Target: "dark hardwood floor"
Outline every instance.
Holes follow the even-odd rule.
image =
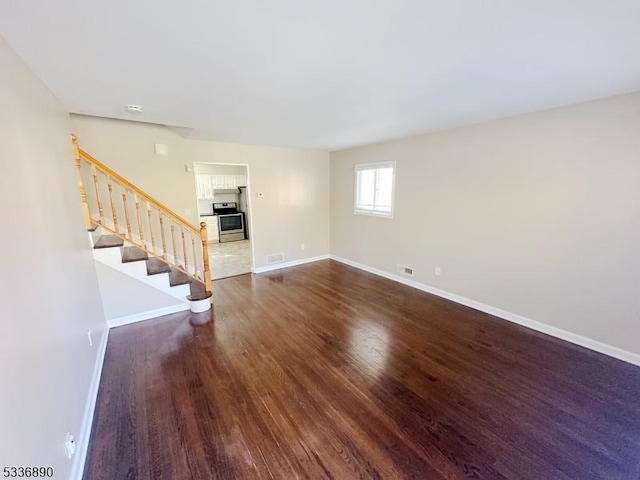
[[[270,274],[240,276],[214,282],[215,313],[213,321],[205,323],[210,314],[177,314],[111,330],[85,475],[85,479],[358,479],[362,478],[587,480],[640,479],[640,368],[613,359],[416,290],[327,260]]]

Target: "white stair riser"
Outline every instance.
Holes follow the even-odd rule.
[[[112,268],[155,288],[187,304],[189,303],[186,298],[190,293],[190,288],[188,284],[175,286],[170,286],[168,273],[152,275],[147,275],[146,266],[146,261],[141,261],[122,263],[122,248],[118,247],[106,248],[92,249],[94,259]]]
[[[125,240],[124,246],[136,246],[143,243],[146,246],[147,251],[151,251],[155,252],[155,255],[160,257],[164,253],[162,249],[158,244],[154,250],[150,241],[146,240],[142,243],[138,235],[133,234],[133,239],[137,244],[132,243]],[[103,235],[108,235],[113,234],[110,230],[102,229],[99,225],[94,232],[91,232],[92,242],[92,248],[96,241]],[[173,254],[167,251],[167,261],[173,264],[182,264],[183,262],[176,259]],[[104,222],[107,227],[115,231],[113,223],[111,220],[105,218]],[[124,234],[121,224],[118,229],[123,236]],[[190,263],[189,267],[189,271],[192,271],[194,267]],[[204,275],[202,271],[199,271],[200,275]],[[98,218],[98,215],[91,217],[94,218]]]

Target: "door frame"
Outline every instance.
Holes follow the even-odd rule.
[[[197,174],[196,169],[196,165],[214,165],[227,166],[244,167],[246,171],[246,188],[247,214],[249,217],[249,221],[247,225],[250,233],[249,237],[251,253],[251,269],[250,273],[255,273],[255,245],[254,240],[255,231],[253,227],[253,213],[251,197],[251,181],[250,168],[249,164],[243,163],[213,162],[196,161],[194,163],[194,190],[196,193],[196,201],[198,201],[196,186],[197,182],[196,177]],[[246,221],[246,214],[245,216],[245,223]],[[198,219],[199,218],[199,211],[198,214]]]

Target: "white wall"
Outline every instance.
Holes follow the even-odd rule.
[[[162,126],[93,117],[72,115],[72,126],[82,148],[97,158],[194,224],[198,222],[194,172],[186,172],[185,165],[193,166],[193,162],[214,163],[248,164],[250,182],[252,225],[251,231],[254,243],[256,268],[266,265],[266,255],[284,252],[286,262],[329,253],[329,152],[278,148],[189,140]],[[169,156],[154,155],[154,143],[169,144]],[[257,192],[262,192],[265,196],[257,198]],[[306,247],[304,251],[299,247],[304,243]]]
[[[185,304],[175,298],[133,278],[105,264],[96,262],[96,271],[106,320],[112,320],[131,316],[169,307],[176,307]]]
[[[394,274],[398,263],[413,267],[416,281],[635,353],[640,353],[640,253],[640,94],[631,94],[448,131],[331,153],[331,253]],[[395,216],[393,220],[353,215],[354,164],[396,160],[397,164]],[[434,276],[434,266],[442,266],[443,276]]]
[[[69,116],[54,97],[0,38],[0,152],[2,167],[0,178],[0,215],[3,233],[0,237],[2,260],[0,315],[1,320],[0,353],[0,466],[54,466],[56,478],[68,478],[71,466],[64,449],[65,434],[69,431],[78,437],[101,336],[105,324],[92,257],[87,245],[87,233],[83,223],[69,137],[70,129]],[[89,346],[87,336],[89,330],[93,332],[94,346]]]
[[[205,164],[207,163],[196,163],[194,166],[194,173],[213,174],[226,175],[245,175],[245,167],[237,165]]]

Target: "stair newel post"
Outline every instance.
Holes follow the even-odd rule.
[[[175,233],[175,228],[171,219],[170,217],[170,226],[171,236],[173,251],[173,257],[174,255],[173,263],[178,266],[178,256],[176,244]]]
[[[73,148],[74,157],[76,168],[81,199],[83,215],[84,220],[87,230],[92,228],[90,212],[88,203],[87,196],[82,175],[82,170],[81,159],[79,149],[77,142],[77,138],[73,133],[71,136]]]
[[[125,193],[122,194],[123,205],[124,209],[126,225],[127,229],[128,239],[131,240],[133,239],[129,211],[127,203],[127,195],[128,191],[126,190],[125,189]]]
[[[155,241],[155,237],[152,219],[152,215],[151,204],[148,202],[146,203],[147,207],[147,213],[149,226],[151,243],[152,247],[152,252],[154,255],[156,250]]]
[[[111,177],[109,176],[107,177],[109,197],[112,214],[112,218],[114,227],[114,231],[117,233],[121,233],[119,232],[117,216],[115,205],[113,197],[113,187],[111,181]]]
[[[208,244],[208,236],[207,227],[205,222],[200,222],[200,231],[202,246],[204,282],[205,282],[205,289],[208,293],[212,291],[211,276],[209,261]]]
[[[164,220],[162,212],[159,211],[159,217],[160,229],[162,246],[163,254],[163,258],[166,262],[167,260],[167,249],[165,232],[164,225]]]
[[[181,236],[183,253],[184,267],[185,271],[188,272],[188,265],[187,250],[186,245],[184,228],[180,225],[180,232]]]
[[[193,262],[193,266],[194,274],[197,278],[200,278],[198,273],[197,264],[197,258],[196,245],[194,236],[193,232],[190,232],[190,237],[192,245]]]
[[[146,251],[146,246],[144,240],[144,234],[142,226],[140,211],[140,207],[139,200],[138,196],[136,192],[134,192],[134,197],[136,213],[137,224],[140,242],[140,244]]]
[[[94,186],[99,215],[100,221],[102,224],[104,221],[104,214],[102,202],[100,198],[99,189],[98,175],[97,171],[96,166],[92,164],[91,167]]]

